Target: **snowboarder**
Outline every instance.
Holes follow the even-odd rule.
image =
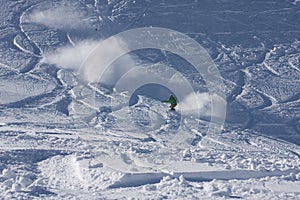
[[[177,104],[177,100],[175,96],[171,95],[170,94],[169,100],[164,100],[161,102],[170,103],[172,104],[169,106],[171,110],[174,110],[175,112],[175,108]]]

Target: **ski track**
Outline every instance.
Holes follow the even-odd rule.
[[[26,13],[30,10],[34,8],[37,4],[35,4],[28,7],[28,8],[23,11],[19,19],[19,27],[22,34],[24,34],[28,41],[33,44],[34,50],[38,52],[38,54],[31,52],[27,52],[27,51],[26,49],[25,52],[26,52],[31,54],[37,57],[41,58],[43,56],[43,52],[41,48],[38,45],[38,44],[31,40],[28,34],[24,30],[22,26],[23,20],[23,18],[25,14]],[[24,50],[22,47],[21,50],[23,50],[24,51]]]
[[[267,64],[268,63],[263,62],[263,66],[265,66],[271,73],[272,74],[276,76],[280,76],[280,74]]]

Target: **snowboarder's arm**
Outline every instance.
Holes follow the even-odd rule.
[[[169,100],[164,100],[161,102],[168,103],[171,101]]]

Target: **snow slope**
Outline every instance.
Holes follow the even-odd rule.
[[[224,0],[152,1],[114,0],[42,1],[38,0],[1,2],[0,61],[0,199],[237,199],[300,199],[300,90],[299,86],[300,70],[299,1],[230,1]],[[85,70],[82,65],[95,47],[106,38],[123,31],[143,27],[160,27],[182,32],[196,41],[206,49],[220,73],[223,82],[215,88],[223,86],[226,95],[227,111],[222,133],[206,134],[210,126],[213,108],[212,99],[219,104],[225,100],[212,93],[204,76],[183,58],[168,51],[156,49],[141,49],[124,55],[114,62],[100,80],[98,70]],[[114,40],[99,52],[99,58],[91,63],[100,67],[106,63],[108,58],[121,54],[127,41]],[[180,100],[176,112],[172,112],[160,101],[175,92],[188,95]],[[196,93],[196,99],[187,92],[186,82]],[[138,87],[131,93],[127,91],[143,81],[150,83]],[[169,80],[175,82],[176,92],[165,83]]]

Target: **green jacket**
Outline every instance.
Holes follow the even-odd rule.
[[[163,100],[162,102],[174,104],[177,104],[177,101],[176,96],[175,98],[172,94],[169,99],[170,100]]]

